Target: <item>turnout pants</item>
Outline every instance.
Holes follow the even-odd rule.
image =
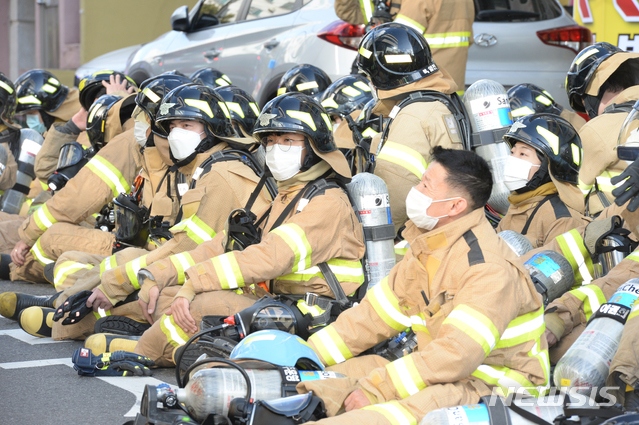
[[[8,214],[0,211],[0,253],[9,255],[17,243],[20,239],[19,234],[19,229],[26,218],[26,217],[13,214]]]

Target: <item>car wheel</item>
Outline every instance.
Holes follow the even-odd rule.
[[[285,74],[278,75],[269,82],[262,91],[262,94],[259,102],[260,108],[263,108],[266,103],[273,99],[277,96],[277,91],[281,77]]]
[[[149,78],[150,78],[147,74],[143,73],[133,73],[135,74],[129,76],[135,81],[135,82],[138,86],[139,87],[143,81],[144,81]]]

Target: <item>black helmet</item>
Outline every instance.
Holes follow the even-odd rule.
[[[2,73],[0,71],[0,119],[4,125],[17,129],[21,128],[18,124],[14,123],[13,119],[16,109],[16,91],[13,82]]]
[[[300,92],[312,96],[318,99],[331,83],[331,79],[324,71],[317,67],[309,64],[301,64],[287,71],[282,77],[279,83],[277,94],[279,95],[290,92]]]
[[[596,70],[601,63],[612,55],[623,51],[610,43],[603,42],[599,42],[585,48],[576,56],[571,65],[567,74],[565,86],[570,105],[575,111],[585,113],[586,111],[582,102],[582,98],[585,94],[587,88]]]
[[[141,84],[140,89],[135,99],[135,103],[145,112],[150,120],[152,132],[160,136],[165,137],[167,136],[157,127],[155,121],[157,110],[164,96],[172,90],[182,85],[192,83],[192,81],[186,77],[173,75],[162,75],[147,79]]]
[[[357,110],[361,110],[367,102],[373,99],[372,90],[367,79],[360,75],[355,74],[346,76],[339,79],[330,85],[323,94],[320,102],[330,117],[335,116],[348,115]]]
[[[363,38],[358,49],[357,63],[358,69],[367,75],[376,89],[388,90],[400,87],[427,77],[439,69],[433,60],[430,48],[425,38],[413,28],[393,22],[380,25],[369,31]]]
[[[102,83],[104,81],[109,82],[111,75],[120,76],[121,81],[127,81],[126,89],[133,87],[137,89],[137,84],[129,77],[119,71],[103,70],[95,73],[81,80],[78,87],[80,91],[79,98],[81,104],[84,109],[88,111],[94,101],[99,97],[106,94],[106,90]]]
[[[213,90],[225,100],[232,121],[238,136],[243,137],[244,133],[248,135],[252,134],[258,116],[260,111],[258,106],[254,99],[245,91],[235,86],[222,86]]]
[[[230,118],[230,113],[223,97],[208,87],[191,83],[178,87],[167,94],[162,101],[156,114],[156,124],[167,136],[170,132],[169,124],[171,120],[197,120],[204,124],[206,133],[210,138],[219,137],[239,137],[236,133]]]
[[[547,91],[540,87],[533,84],[519,84],[510,88],[507,93],[509,100],[512,115],[515,119],[523,116],[538,113],[547,113],[560,115],[563,109],[560,105],[555,102],[553,97]]]
[[[297,92],[282,94],[265,105],[254,128],[254,137],[262,144],[262,135],[270,133],[292,132],[305,134],[313,143],[316,150],[322,153],[327,153],[337,150],[332,133],[332,124],[328,116],[317,100],[310,96]]]
[[[361,132],[364,137],[372,137],[376,134],[382,131],[379,120],[379,115],[373,114],[372,111],[377,104],[377,99],[372,99],[365,104],[356,121],[357,124]]]
[[[178,70],[177,69],[173,69],[175,70],[166,71],[158,75],[166,76],[169,75],[184,77],[186,77],[186,75]]]
[[[15,85],[17,94],[17,106],[16,113],[32,110],[43,110],[46,112],[52,112],[59,108],[64,101],[69,91],[68,87],[62,85],[58,79],[48,71],[39,69],[35,69],[22,74],[16,81]]]
[[[214,89],[218,87],[232,85],[232,83],[229,77],[218,70],[213,68],[203,68],[196,71],[189,77],[194,83],[207,86]]]
[[[583,156],[582,145],[579,135],[570,123],[566,120],[553,114],[543,113],[524,116],[515,122],[503,139],[512,146],[519,142],[525,143],[544,155],[547,159],[548,167],[553,177],[558,180],[577,185],[579,181],[579,171]],[[543,171],[543,164],[538,173]]]
[[[116,102],[122,99],[122,96],[110,95],[102,95],[91,105],[88,111],[86,132],[90,142],[96,152],[100,150],[105,144],[104,137],[106,129],[106,124],[108,112]]]

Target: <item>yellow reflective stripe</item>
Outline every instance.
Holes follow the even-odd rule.
[[[186,231],[188,237],[190,238],[199,245],[214,238],[216,234],[216,232],[202,220],[194,214],[193,216],[177,224],[170,229],[173,232],[182,231]]]
[[[113,315],[112,314],[110,310],[105,311],[104,309],[100,308],[99,307],[97,312],[94,311],[93,313],[97,320],[98,319],[105,317]]]
[[[516,109],[511,111],[512,116],[515,117],[520,117],[534,114],[534,111],[530,108],[526,106]]]
[[[342,339],[331,325],[315,333],[309,338],[309,342],[312,342],[319,352],[319,354],[326,365],[330,366],[339,363],[341,363],[353,356]]]
[[[45,203],[34,213],[33,217],[36,224],[42,231],[45,231],[55,223],[58,222],[50,213],[46,203]]]
[[[236,289],[244,287],[244,279],[234,254],[234,252],[229,252],[213,258],[211,259],[222,289]]]
[[[505,366],[495,366],[482,364],[471,374],[491,385],[498,386],[498,395],[507,396],[512,393],[534,396],[538,396],[538,391],[531,383],[520,374]]]
[[[555,238],[558,243],[563,254],[572,266],[576,283],[589,284],[593,279],[594,274],[592,260],[589,253],[586,249],[581,236],[575,229],[574,229]]]
[[[119,170],[102,157],[98,156],[95,156],[85,165],[95,174],[111,188],[114,197],[121,193],[127,193],[130,191],[130,187],[122,175]]]
[[[414,20],[402,14],[398,14],[394,20],[394,22],[403,24],[404,25],[408,26],[415,29],[416,30],[421,34],[425,33],[426,28],[425,27]]]
[[[339,282],[347,282],[364,283],[364,272],[361,263],[358,261],[352,261],[336,259],[332,259],[327,262],[327,264]],[[318,266],[314,266],[307,269],[282,276],[276,279],[304,282],[307,282],[316,277],[325,278]]]
[[[125,270],[130,282],[135,289],[141,289],[139,284],[137,275],[140,269],[147,266],[146,260],[147,254],[137,258],[131,261],[130,261],[125,264]]]
[[[0,81],[0,87],[6,91],[10,94],[12,94],[14,91],[14,89],[6,83],[4,81]]]
[[[35,245],[30,250],[38,262],[42,264],[44,266],[51,263],[54,263],[55,261],[49,258],[43,253],[42,248],[40,243],[40,239],[38,239]]]
[[[542,307],[537,311],[522,315],[511,321],[496,345],[496,348],[503,348],[510,347],[535,340],[541,336],[545,332],[544,312]]]
[[[370,127],[369,127],[363,131],[362,134],[365,137],[372,137],[379,133]]]
[[[446,33],[424,34],[424,37],[427,41],[431,49],[438,48],[445,48],[465,46],[469,46],[469,44],[471,33],[469,32],[449,32],[451,33]]]
[[[628,317],[627,322],[635,317],[639,316],[639,304],[635,304],[637,305],[634,305],[629,316]]]
[[[411,355],[407,355],[396,360],[386,365],[386,369],[395,387],[402,398],[402,399],[414,394],[427,387],[420,375]]]
[[[417,420],[410,412],[396,401],[390,401],[390,402],[363,407],[362,410],[370,410],[381,414],[388,421],[393,425],[417,425]]]
[[[190,267],[194,265],[195,263],[191,256],[188,252],[184,252],[168,257],[176,269],[178,276],[178,284],[183,285],[186,279],[185,271]]]
[[[600,305],[606,303],[606,299],[601,289],[596,285],[585,285],[568,292],[580,300],[584,306],[583,308],[586,320],[589,320],[593,313],[599,309]]]
[[[410,316],[411,325],[411,329],[415,332],[425,332],[430,335],[430,333],[427,328],[425,320],[423,316],[423,312],[418,314],[420,315]]]
[[[378,157],[378,160],[384,160],[395,164],[405,168],[415,175],[420,179],[427,169],[428,165],[423,156],[416,151],[412,149],[397,143],[387,141],[382,148]]]
[[[43,204],[33,204],[33,200],[29,199],[26,199],[24,202],[28,205],[30,205],[28,211],[27,210],[27,215],[31,215],[40,208]],[[0,193],[0,195],[1,197],[2,193]]]
[[[368,24],[371,20],[373,13],[373,4],[371,0],[359,0],[360,2],[360,7],[366,24]]]
[[[270,232],[281,237],[284,241],[292,250],[295,256],[295,262],[292,268],[292,272],[305,270],[311,267],[311,258],[312,250],[308,241],[302,228],[296,224],[291,223],[282,225]]]
[[[587,196],[590,192],[593,186],[593,184],[586,184],[579,180],[578,186],[584,196]]]
[[[550,379],[550,367],[548,351],[547,349],[539,351],[539,347],[541,346],[541,341],[538,337],[528,354],[529,356],[537,358],[539,361],[543,371],[544,371],[544,379],[545,377],[544,385],[537,387],[537,397],[542,396],[546,394],[550,388],[551,384]]]
[[[332,97],[326,99],[321,103],[324,108],[339,108],[339,105],[335,102],[334,97],[334,95],[330,96]]]
[[[175,347],[185,344],[189,338],[187,334],[174,322],[172,315],[167,317],[164,313],[160,320],[160,324],[162,332],[164,333],[166,337],[168,342]]]
[[[21,104],[36,104],[40,106],[41,102],[38,98],[33,95],[28,95],[30,96],[25,96],[17,99],[17,102]]]
[[[319,316],[325,312],[325,310],[321,309],[318,305],[310,306],[308,306],[306,302],[302,299],[298,300],[298,301],[296,305],[298,309],[303,313],[301,314],[309,314],[314,317],[315,317]]]
[[[625,259],[632,260],[632,261],[639,262],[639,252],[637,251],[633,251],[632,253],[625,257]]]
[[[456,307],[443,322],[443,325],[449,324],[456,327],[478,343],[482,348],[487,357],[498,342],[500,336],[497,329],[488,317],[468,306],[462,304]]]
[[[57,263],[55,269],[54,282],[54,286],[56,288],[64,282],[69,275],[83,269],[91,269],[95,266],[89,264],[85,264],[77,262],[71,261],[66,261],[59,265],[58,267]]]
[[[394,248],[396,256],[397,255],[405,255],[409,247],[409,243],[405,240],[403,240],[395,244]]]
[[[597,187],[598,185],[599,190],[606,192],[610,192],[623,184],[623,181],[615,185],[611,183],[611,178],[615,177],[621,174],[621,172],[604,171],[600,176],[596,177]]]
[[[377,314],[388,326],[399,332],[403,331],[411,326],[411,319],[402,313],[399,306],[399,301],[388,285],[388,277],[385,277],[380,283],[367,292],[366,296]]]
[[[113,255],[106,258],[101,262],[100,267],[100,277],[102,277],[102,274],[106,271],[111,269],[117,267],[117,262],[115,256],[116,255]]]

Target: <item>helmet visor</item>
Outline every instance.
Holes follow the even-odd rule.
[[[295,334],[295,327],[296,321],[294,315],[291,310],[282,305],[276,306],[268,306],[258,311],[253,318],[250,327],[250,333],[270,329],[283,331],[291,334]]]
[[[58,170],[72,166],[77,164],[81,161],[85,154],[85,150],[82,145],[76,142],[72,142],[70,143],[64,144],[60,150],[58,162],[57,167]]]
[[[143,224],[139,214],[126,206],[116,203],[114,210],[115,215],[114,226],[114,232],[118,240],[125,241],[132,240],[139,233],[142,228]]]

